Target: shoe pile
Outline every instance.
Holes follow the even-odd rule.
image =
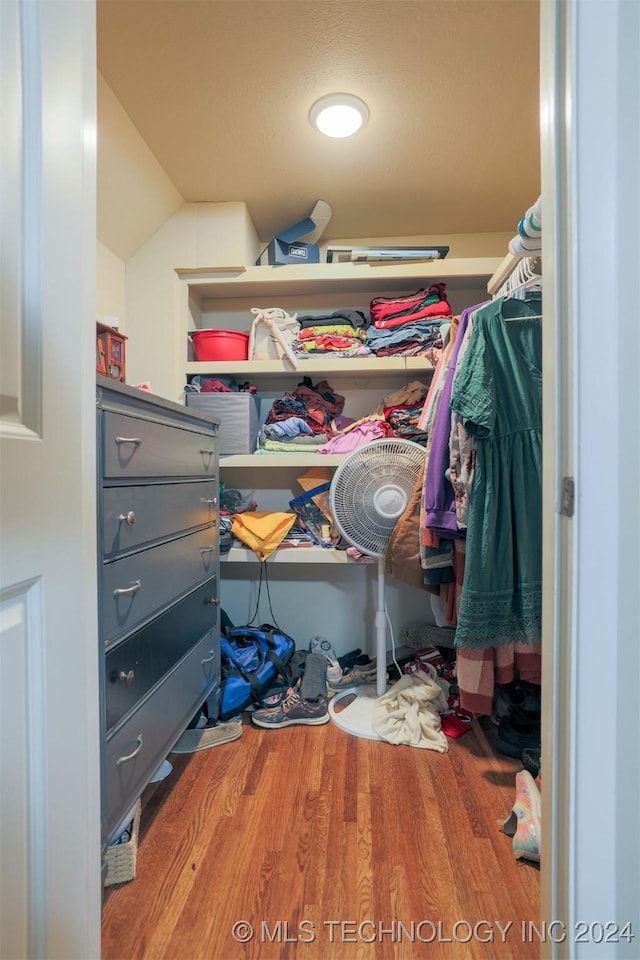
[[[523,759],[523,751],[528,751],[533,755],[537,751],[539,758],[540,744],[540,686],[524,681],[514,681],[505,685],[497,686],[494,701],[493,719],[498,723],[496,742],[496,749],[505,755],[519,759]]]

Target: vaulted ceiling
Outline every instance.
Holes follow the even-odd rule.
[[[329,202],[334,213],[324,239],[511,231],[540,192],[539,133],[539,4],[535,0],[178,0],[99,0],[97,7],[98,68],[184,201],[245,201],[261,240],[309,214],[317,198]],[[310,127],[307,111],[320,95],[342,91],[354,93],[369,103],[369,124],[350,140],[329,140]]]

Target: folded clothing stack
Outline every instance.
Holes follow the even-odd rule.
[[[453,314],[447,299],[445,283],[436,283],[411,295],[396,297],[380,297],[372,299],[370,306],[372,324],[367,331],[366,344],[376,356],[411,355],[420,355],[430,348],[442,346],[442,326]]]
[[[367,320],[363,312],[347,309],[341,309],[328,314],[299,317],[300,329],[293,345],[297,357],[306,357],[330,354],[337,357],[371,356],[371,350],[365,345]]]

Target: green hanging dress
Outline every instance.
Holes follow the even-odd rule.
[[[465,429],[476,438],[476,463],[469,504],[465,568],[455,640],[456,646],[473,648],[494,647],[509,643],[539,644],[541,636],[542,503],[542,344],[539,300],[498,299],[475,312],[470,342],[455,377],[450,406],[461,415]]]

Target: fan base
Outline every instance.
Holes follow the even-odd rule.
[[[335,696],[329,701],[329,714],[333,723],[347,733],[362,738],[377,740],[383,739],[373,730],[372,719],[373,706],[378,696],[376,684],[348,688]]]

